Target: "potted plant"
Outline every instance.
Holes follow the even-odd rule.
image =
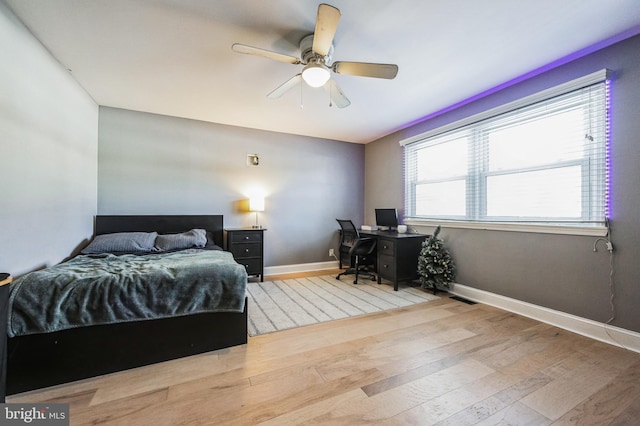
[[[418,271],[422,287],[426,289],[449,289],[455,277],[455,266],[452,258],[448,250],[444,245],[444,241],[438,236],[441,228],[437,226],[433,234],[423,242],[418,261]]]

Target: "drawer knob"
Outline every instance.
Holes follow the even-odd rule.
[[[385,264],[384,266],[383,264],[383,268],[385,268],[385,269],[389,267],[389,266]]]
[[[245,253],[249,253],[250,250],[247,248],[245,249]]]
[[[388,246],[386,245],[383,246],[384,249],[388,249]]]
[[[245,236],[245,240],[249,240],[251,238],[249,236]]]

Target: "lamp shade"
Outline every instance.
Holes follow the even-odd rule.
[[[260,197],[254,196],[249,199],[249,210],[254,212],[263,211],[265,210],[265,201],[264,197]]]
[[[328,68],[322,64],[314,62],[312,62],[305,66],[302,72],[302,77],[309,86],[317,88],[322,86],[329,80],[330,76],[330,72]]]

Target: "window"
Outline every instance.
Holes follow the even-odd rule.
[[[490,223],[516,223],[582,226],[603,226],[607,213],[608,80],[608,71],[603,71],[487,112],[402,142],[405,148],[405,219],[414,220],[426,219]]]

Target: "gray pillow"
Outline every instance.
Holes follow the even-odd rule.
[[[191,248],[194,247],[204,247],[207,242],[206,231],[203,229],[193,229],[184,233],[158,235],[155,242],[155,249],[162,251]]]
[[[129,252],[149,252],[153,250],[155,241],[158,234],[155,232],[148,233],[144,232],[125,232],[106,234],[96,236],[88,246],[83,249],[81,253],[85,254],[106,253]]]

